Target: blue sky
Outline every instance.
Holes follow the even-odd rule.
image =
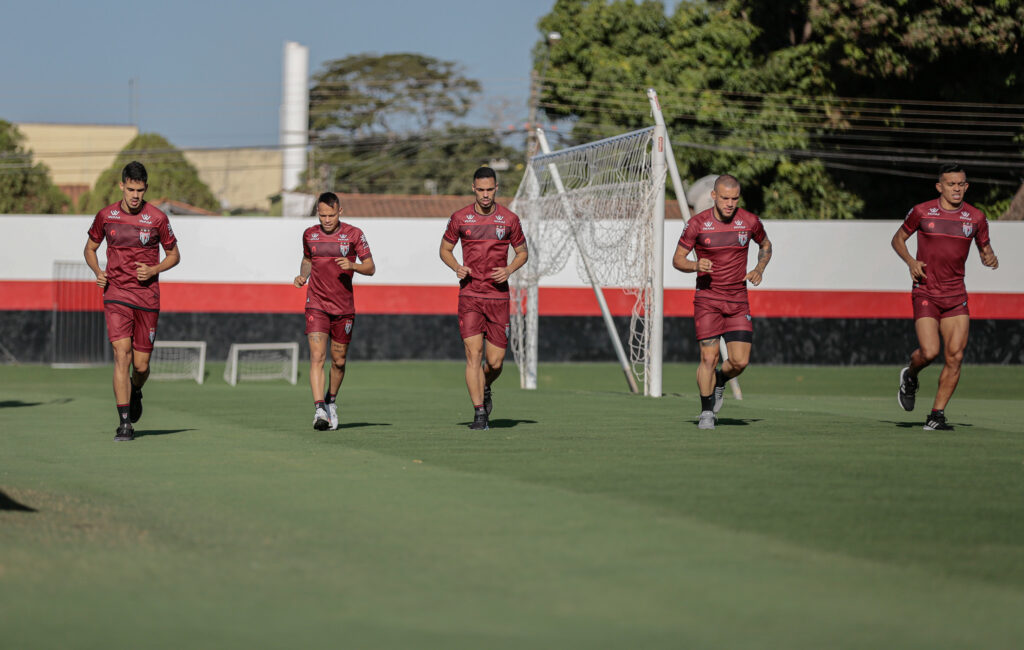
[[[363,52],[417,52],[462,64],[469,76],[482,82],[485,93],[473,118],[477,123],[522,122],[526,119],[531,50],[541,35],[535,24],[552,8],[555,0],[352,0],[236,1],[118,2],[99,0],[87,3],[41,0],[9,3],[4,7],[4,34],[0,44],[0,119],[16,122],[130,124],[133,118],[129,80],[137,79],[138,126],[145,132],[159,132],[180,147],[260,146],[277,144],[283,43],[289,39],[310,47],[310,71],[315,73],[325,61]]]

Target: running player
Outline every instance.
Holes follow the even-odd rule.
[[[964,281],[966,260],[973,240],[979,251],[982,264],[993,269],[998,268],[998,259],[991,247],[987,220],[984,213],[963,200],[968,187],[966,173],[959,165],[952,163],[941,166],[936,187],[940,197],[913,207],[892,239],[892,247],[908,267],[913,284],[912,295],[913,314],[919,347],[912,352],[909,365],[900,371],[898,402],[905,411],[913,411],[919,385],[918,374],[940,354],[940,343],[944,342],[945,359],[932,409],[924,425],[924,430],[953,430],[946,420],[944,411],[958,383],[969,330],[968,298]],[[905,242],[917,233],[916,257],[910,254]]]
[[[711,195],[715,205],[690,219],[681,235],[673,260],[673,267],[684,272],[697,272],[694,312],[696,334],[700,347],[700,362],[696,373],[702,408],[697,426],[701,429],[714,429],[719,411],[724,403],[724,388],[727,381],[741,374],[749,363],[753,329],[748,302],[746,281],[759,286],[766,266],[772,257],[772,246],[757,215],[738,207],[741,190],[740,182],[732,175],[721,175],[716,180]],[[755,241],[760,247],[756,267],[746,272],[749,241]],[[720,337],[725,340],[728,357],[718,369]],[[692,249],[696,252],[696,262],[686,258]]]
[[[310,383],[314,401],[313,428],[317,430],[336,430],[339,424],[336,401],[345,373],[348,346],[351,340],[355,317],[352,280],[355,273],[371,276],[375,273],[375,266],[366,237],[359,228],[339,221],[342,210],[339,198],[332,192],[324,192],[317,199],[318,224],[303,231],[303,255],[299,273],[292,282],[299,288],[309,281],[305,311],[306,329],[310,353]],[[325,393],[324,367],[329,339],[331,359],[329,386]]]
[[[475,196],[474,203],[452,214],[440,245],[440,256],[443,262],[454,271],[460,282],[458,313],[460,333],[464,343],[467,362],[465,375],[468,392],[474,408],[474,418],[470,428],[476,430],[488,430],[492,403],[491,385],[501,373],[508,341],[510,319],[508,277],[528,261],[528,249],[518,216],[496,203],[497,178],[493,168],[481,167],[474,173],[472,186]],[[457,261],[452,250],[461,238],[463,263]],[[513,260],[508,262],[508,249],[511,244],[515,253]]]
[[[119,423],[115,436],[115,441],[132,441],[135,436],[133,424],[140,419],[142,412],[142,388],[149,375],[149,361],[155,343],[160,307],[159,273],[178,265],[180,258],[177,242],[166,214],[143,200],[148,184],[148,173],[141,163],[134,161],[123,168],[121,182],[122,200],[98,211],[89,230],[84,255],[87,264],[95,274],[97,283],[103,290],[105,320],[114,358],[113,385]],[[97,250],[105,240],[107,244],[107,262],[105,270],[99,264]],[[159,246],[164,248],[164,260],[159,259]]]

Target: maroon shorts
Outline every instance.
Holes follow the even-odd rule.
[[[508,343],[510,316],[510,304],[508,298],[488,299],[465,296],[460,296],[458,303],[458,314],[460,335],[464,339],[483,333],[488,344],[507,349]]]
[[[934,297],[912,291],[913,312],[915,321],[922,318],[932,318],[938,320],[961,315],[969,315],[968,304],[968,296],[964,294],[944,297]]]
[[[749,302],[737,302],[713,299],[694,300],[694,317],[697,341],[718,337],[731,332],[740,332],[753,333],[752,321],[749,312]]]
[[[137,309],[118,303],[108,302],[103,305],[109,341],[112,342],[127,338],[131,338],[133,350],[143,352],[149,352],[153,350],[156,334],[159,312]]]
[[[316,309],[305,309],[306,324],[305,333],[328,333],[333,342],[344,344],[350,343],[354,326],[354,315],[331,315]]]

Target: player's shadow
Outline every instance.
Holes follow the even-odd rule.
[[[517,426],[520,424],[537,424],[537,421],[525,419],[506,419],[493,419],[489,420],[489,428],[493,429],[504,428],[512,428]],[[467,421],[460,424],[468,427],[473,421]]]
[[[339,423],[338,430],[344,429],[355,428],[377,427],[388,426],[394,426],[390,423],[355,422],[345,422],[343,423]]]
[[[719,418],[717,421],[716,426],[746,426],[763,421],[761,418]],[[698,418],[691,420],[695,423],[699,422]]]
[[[5,400],[0,402],[0,408],[9,408],[28,407],[37,406],[42,404],[42,402],[26,402],[19,400]]]
[[[190,429],[167,429],[145,430],[136,430],[135,434],[136,438],[150,436],[154,436],[171,435],[183,432],[194,431],[195,429],[188,428]]]
[[[0,511],[12,511],[33,512],[37,512],[37,510],[29,506],[23,504],[13,499],[0,490]]]
[[[910,421],[903,421],[881,420],[880,423],[890,424],[903,429],[917,429],[924,431],[923,427],[924,423],[920,420]],[[950,422],[949,424],[954,427],[954,431],[963,428],[969,428],[975,426],[971,424]],[[927,431],[927,433],[944,433],[941,431]]]

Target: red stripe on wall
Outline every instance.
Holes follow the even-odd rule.
[[[908,318],[912,316],[909,292],[758,290],[749,291],[752,315],[760,317],[879,318]],[[300,313],[303,309],[306,290],[283,284],[243,284],[181,283],[166,281],[161,284],[163,312],[240,313]],[[458,289],[454,286],[375,285],[367,283],[356,287],[356,311],[365,314],[453,314],[457,307]],[[100,308],[100,291],[93,283],[83,282],[62,290],[58,297],[51,281],[0,281],[0,310],[50,310],[57,303],[70,310],[92,310]],[[597,316],[599,312],[593,290],[585,288],[541,288],[539,295],[540,313],[549,316]],[[973,317],[991,319],[1024,319],[1024,294],[996,293],[975,293],[970,296],[970,310]],[[671,289],[665,292],[665,315],[672,317],[692,317],[693,290]],[[632,312],[633,297],[618,290],[606,290],[604,294],[613,315],[626,316]]]

